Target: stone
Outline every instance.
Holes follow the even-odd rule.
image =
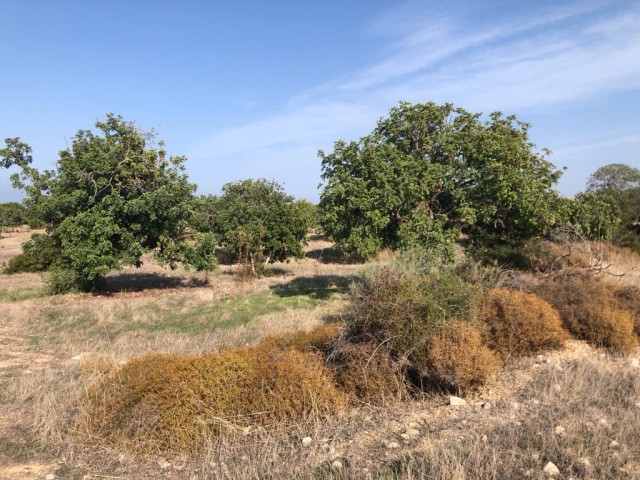
[[[402,438],[402,439],[407,441],[410,440],[411,437],[408,434],[404,433],[399,436]]]
[[[492,404],[489,402],[485,402],[482,404],[482,408],[486,410],[488,410],[492,408]]]
[[[56,475],[52,473],[51,474],[47,474],[45,477],[45,480],[54,480],[56,477]]]
[[[609,445],[610,448],[615,449],[619,447],[621,445],[616,440],[612,440]]]
[[[160,458],[157,462],[158,466],[162,469],[164,470],[169,468],[170,466],[171,468],[171,463],[169,463],[166,459],[162,458]]]
[[[312,438],[307,436],[302,439],[302,445],[305,446],[310,446],[312,443]]]
[[[389,449],[396,449],[400,448],[400,445],[396,442],[391,442],[386,445],[386,447]]]
[[[636,369],[639,368],[640,368],[640,359],[636,357],[636,358],[631,359],[630,364],[631,367]]]
[[[565,434],[566,431],[564,427],[558,425],[558,426],[555,427],[554,432],[557,435],[561,435]]]
[[[406,434],[411,437],[417,437],[420,435],[420,431],[414,428],[409,428],[406,430]]]
[[[343,468],[343,463],[338,460],[336,460],[332,462],[332,467],[338,470]]]
[[[449,405],[452,406],[466,406],[467,404],[466,400],[463,399],[455,396],[451,396],[449,399]]]
[[[482,435],[481,440],[486,443],[488,440],[488,438],[486,434],[484,435]]]
[[[410,429],[414,429],[418,428],[418,423],[414,422],[409,422],[407,425],[408,428]]]
[[[557,466],[553,463],[552,462],[548,462],[543,469],[544,474],[548,477],[552,478],[556,477],[560,475],[560,471]]]

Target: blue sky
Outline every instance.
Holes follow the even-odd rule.
[[[588,175],[601,165],[615,162],[640,167],[640,4],[637,0],[553,1],[548,0],[426,1],[325,0],[321,2],[281,1],[70,1],[0,0],[2,70],[0,74],[0,138],[19,136],[33,147],[36,167],[53,168],[59,152],[78,129],[89,128],[107,112],[118,113],[145,129],[155,128],[171,154],[188,156],[187,171],[202,193],[219,193],[221,185],[238,179],[263,177],[284,183],[286,190],[297,197],[317,201],[320,166],[317,149],[330,150],[335,139],[354,140],[372,131],[378,119],[400,101],[451,103],[475,112],[504,111],[532,124],[531,139],[540,147],[550,147],[554,164],[569,167],[558,187],[568,197],[583,189]],[[12,189],[8,178],[11,171],[0,171],[0,202],[19,200],[23,194]]]

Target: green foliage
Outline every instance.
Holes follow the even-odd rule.
[[[528,137],[529,124],[518,121],[515,116],[504,117],[499,113],[492,113],[488,121],[481,121],[480,116],[450,105],[400,103],[399,107],[391,109],[389,117],[380,121],[376,129],[358,142],[336,142],[332,153],[319,152],[325,184],[319,204],[323,229],[345,250],[367,256],[386,248],[396,248],[416,244],[431,248],[450,245],[460,232],[470,233],[489,232],[512,238],[528,238],[542,233],[558,220],[554,207],[558,195],[551,189],[561,175],[546,158],[547,152],[537,153]]]
[[[293,197],[285,193],[281,185],[274,181],[248,179],[243,181],[226,184],[223,188],[223,194],[219,198],[214,197],[207,200],[214,221],[210,228],[221,240],[222,246],[230,250],[236,259],[251,267],[253,275],[258,273],[259,269],[270,261],[281,261],[291,257],[302,257],[303,253],[302,245],[308,230],[308,220],[303,209],[299,208]]]
[[[58,255],[58,247],[55,239],[50,236],[41,234],[33,234],[30,240],[22,245],[23,253],[10,259],[3,273],[12,274],[26,272],[41,272],[45,271],[50,267],[52,262]]]
[[[578,202],[588,200],[580,212],[584,217],[586,209],[586,225],[597,233],[602,229],[606,234],[605,238],[610,240],[618,246],[629,247],[640,253],[640,169],[623,164],[610,164],[600,168],[592,174],[587,184],[586,193],[577,197]]]
[[[577,195],[571,202],[570,221],[587,239],[596,240],[608,240],[612,239],[614,229],[621,223],[620,212],[617,205],[613,204],[607,196],[600,193],[582,193]]]
[[[16,202],[0,203],[0,227],[11,226],[16,226],[23,225],[28,223],[25,208],[22,204]]]
[[[25,143],[21,141],[19,137],[9,138],[5,139],[5,148],[0,149],[0,168],[8,168],[14,165],[23,167],[29,165],[32,161],[32,149]]]
[[[25,190],[28,197],[25,202],[34,218],[48,226],[47,233],[55,245],[55,251],[47,261],[55,271],[51,278],[65,278],[62,282],[54,281],[54,290],[59,291],[66,285],[74,284],[74,289],[93,290],[108,272],[126,265],[140,265],[143,252],[151,249],[160,261],[174,267],[177,262],[185,260],[189,249],[184,236],[193,207],[193,193],[195,186],[188,181],[184,172],[184,157],[167,157],[161,142],[156,149],[152,145],[154,134],[142,134],[133,123],[126,122],[120,117],[109,114],[104,122],[96,122],[98,133],[81,129],[73,139],[70,149],[61,151],[55,170],[40,172],[23,164],[22,173],[12,177],[14,185]]]
[[[218,266],[217,258],[215,253],[217,246],[217,239],[212,233],[200,233],[196,235],[195,243],[189,247],[187,254],[187,263],[192,266],[198,271],[214,271]]]
[[[318,210],[318,206],[304,199],[296,200],[296,207],[299,211],[299,215],[303,218],[305,223],[311,231],[317,232],[321,230],[320,219]]]

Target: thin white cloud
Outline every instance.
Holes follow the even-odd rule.
[[[378,62],[341,79],[318,86],[295,97],[278,113],[266,118],[214,133],[189,154],[193,160],[205,159],[209,162],[238,162],[262,159],[284,175],[278,178],[302,191],[313,189],[318,181],[319,165],[314,152],[319,148],[329,148],[333,140],[356,138],[370,131],[379,117],[400,100],[419,102],[431,100],[442,102],[449,101],[474,111],[502,110],[509,113],[561,105],[614,92],[640,89],[640,6],[629,2],[609,9],[608,2],[572,3],[567,7],[526,12],[528,20],[522,15],[505,15],[494,22],[482,25],[456,13],[412,18],[404,35],[400,30]],[[391,35],[390,25],[401,25],[403,16],[412,11],[406,9],[402,15],[391,13],[386,24],[382,18],[378,23],[385,26],[384,35]],[[248,171],[245,176],[256,176]]]

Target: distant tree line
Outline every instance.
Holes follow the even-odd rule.
[[[39,171],[32,167],[32,149],[18,138],[8,138],[0,152],[0,167],[21,169],[12,175],[13,185],[26,193],[25,202],[0,205],[0,226],[25,222],[46,226],[46,233],[34,235],[24,246],[24,254],[11,260],[5,271],[49,271],[52,292],[97,290],[108,272],[129,265],[141,266],[143,252],[153,252],[159,262],[174,269],[179,263],[197,270],[215,270],[221,248],[251,275],[261,275],[271,262],[302,256],[307,232],[322,229],[343,251],[365,257],[385,249],[418,249],[444,261],[453,261],[454,243],[462,238],[472,246],[505,246],[516,248],[528,239],[549,236],[554,229],[570,227],[588,239],[605,239],[640,251],[640,170],[617,163],[600,168],[592,175],[584,192],[571,199],[564,198],[554,189],[562,173],[548,160],[549,152],[530,143],[527,123],[495,111],[487,117],[449,105],[428,104],[401,103],[380,120],[373,132],[357,141],[335,141],[333,152],[320,152],[323,186],[318,207],[304,200],[294,200],[276,181],[250,179],[226,184],[219,196],[195,196],[196,186],[186,178],[183,156],[168,156],[163,143],[120,117],[110,114],[92,130],[79,130],[68,148],[60,152],[54,170]]]

